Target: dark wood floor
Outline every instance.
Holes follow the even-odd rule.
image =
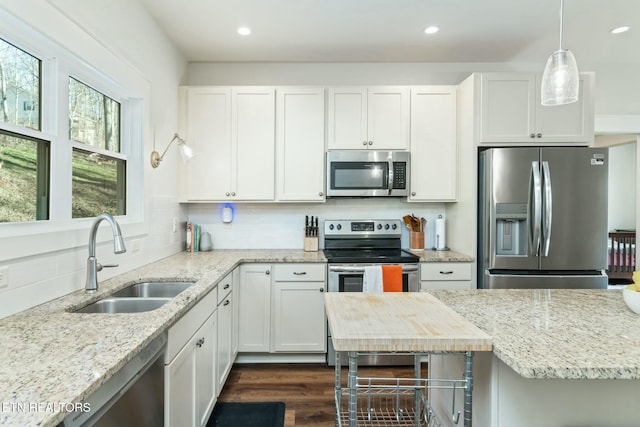
[[[234,364],[218,401],[250,402],[255,401],[281,401],[286,404],[285,427],[311,426],[322,427],[335,425],[334,385],[335,379],[335,369],[324,364]],[[401,377],[410,378],[414,376],[412,367],[359,367],[359,376],[392,377]],[[342,378],[346,379],[346,370],[343,370]]]

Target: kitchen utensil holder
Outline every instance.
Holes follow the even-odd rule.
[[[410,241],[409,245],[410,249],[414,249],[423,250],[424,248],[424,243],[425,239],[424,236],[424,232],[420,232],[410,231]]]
[[[318,237],[304,237],[304,242],[303,247],[305,252],[306,251],[313,252],[313,251],[317,252],[319,249],[319,241]]]

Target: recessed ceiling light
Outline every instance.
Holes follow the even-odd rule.
[[[237,32],[239,35],[246,36],[251,34],[251,29],[248,27],[242,26],[237,29]]]
[[[433,34],[438,32],[439,31],[439,27],[435,26],[430,26],[426,28],[425,27],[424,33],[427,34]]]
[[[617,27],[609,31],[613,34],[618,34],[626,32],[631,28],[628,26],[619,26],[621,27]]]

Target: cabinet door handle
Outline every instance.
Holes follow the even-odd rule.
[[[229,288],[230,286],[230,284],[226,284],[223,286],[223,290],[224,288],[225,290]]]
[[[324,288],[320,288],[319,291],[321,293],[325,292],[324,291]]]
[[[231,192],[231,196],[236,196],[236,193],[235,192]]]
[[[541,132],[540,134],[539,132],[537,135],[537,138],[541,138],[542,136]]]
[[[367,141],[363,141],[363,146],[366,146],[367,145]]]
[[[416,192],[412,192],[411,194],[412,196],[416,196]]]
[[[226,300],[223,305],[226,306],[228,306],[230,303],[230,301],[228,300]]]
[[[441,271],[438,273],[448,275],[450,274],[453,274],[453,271]]]
[[[319,196],[322,197],[323,196],[323,192],[319,192]]]
[[[306,272],[302,271],[304,272],[293,272],[294,275],[305,275],[308,273]]]
[[[530,136],[530,138],[535,138],[535,134],[533,133],[531,133]]]
[[[373,141],[368,141],[368,145],[370,145],[370,147],[373,143]]]
[[[266,270],[265,273],[266,275],[270,275],[270,270]]]
[[[205,341],[205,340],[206,339],[202,338],[198,340],[196,344],[197,347],[200,348],[202,347]]]
[[[225,196],[229,197],[227,196],[230,196],[230,192],[226,192],[225,195]]]

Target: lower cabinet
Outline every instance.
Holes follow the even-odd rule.
[[[232,335],[233,313],[233,274],[229,273],[218,285],[218,302],[217,311],[218,321],[217,326],[218,330],[217,339],[217,395],[219,395],[231,369],[233,361]]]
[[[420,263],[420,272],[421,290],[438,289],[472,289],[471,275],[472,273],[472,264],[468,262],[434,262],[430,263]]]
[[[240,268],[240,289],[239,352],[270,352],[271,310],[271,264],[242,264]]]
[[[324,307],[325,277],[326,265],[298,264],[274,265],[273,304],[273,351],[278,352],[325,352],[327,343],[326,330],[326,319]]]
[[[207,310],[204,299],[178,322],[169,329],[169,339],[165,367],[165,425],[172,427],[200,427],[205,426],[215,404],[218,379],[216,375],[217,312],[214,305],[208,307],[210,312],[212,306],[214,311],[201,323],[194,333],[189,334],[189,330],[193,331],[192,327]],[[176,347],[184,341],[185,332],[189,338],[181,349],[175,354]]]
[[[326,264],[322,263],[311,264],[293,263],[291,264],[245,264],[240,267],[240,294],[239,351],[247,353],[326,353],[326,320],[324,308],[324,294],[326,287]]]

